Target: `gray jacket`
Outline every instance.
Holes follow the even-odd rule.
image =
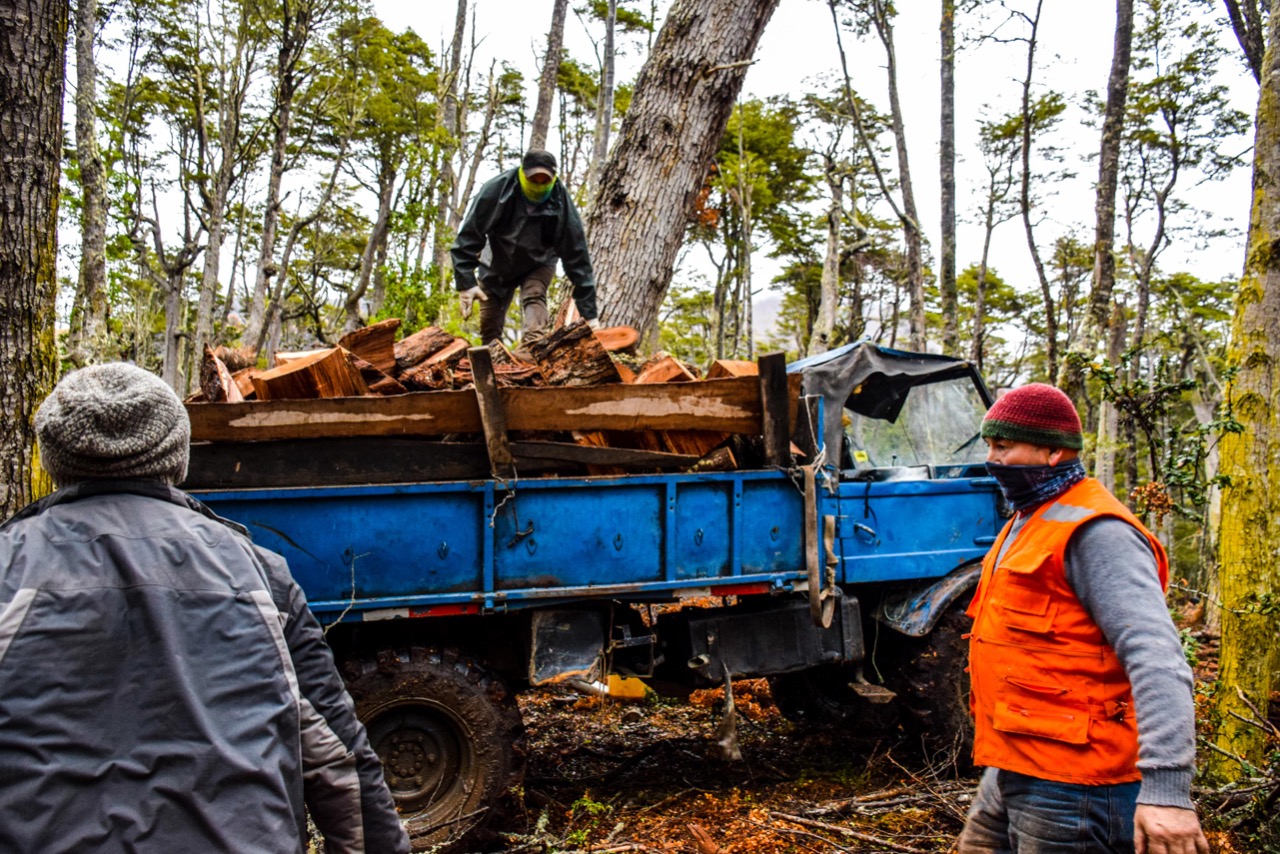
[[[156,481],[87,482],[61,490],[21,511],[0,530],[0,852],[305,852],[307,844],[305,803],[333,852],[408,852],[409,846],[373,752],[319,629],[282,557],[253,545],[244,529],[219,518],[197,501]]]

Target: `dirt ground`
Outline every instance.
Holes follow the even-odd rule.
[[[650,698],[629,701],[580,694],[564,689],[530,693],[520,699],[530,747],[522,808],[506,818],[492,850],[519,852],[686,852],[690,854],[799,854],[805,852],[950,852],[977,783],[973,776],[958,776],[944,757],[925,757],[896,726],[877,732],[859,727],[791,723],[778,712],[764,679],[734,683],[742,761],[724,761],[716,744],[723,705],[722,690],[695,692],[687,702]],[[1214,853],[1279,852],[1275,795],[1268,784],[1251,793],[1228,795],[1197,789],[1196,794]],[[1206,636],[1198,639],[1197,675],[1206,686],[1216,672],[1214,639]]]

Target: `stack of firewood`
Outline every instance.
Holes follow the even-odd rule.
[[[306,483],[295,448],[276,455],[270,445],[279,439],[324,443],[325,460],[351,457],[348,475],[325,473],[324,478],[472,477],[476,467],[470,447],[486,448],[491,472],[526,472],[610,474],[677,469],[711,471],[785,463],[785,435],[799,385],[786,379],[781,354],[770,357],[768,377],[755,362],[723,360],[713,363],[705,375],[665,352],[641,361],[633,355],[638,336],[630,327],[593,330],[582,320],[527,339],[514,353],[495,340],[484,349],[433,326],[396,339],[401,323],[393,318],[349,333],[332,348],[277,353],[275,367],[230,369],[240,352],[205,347],[200,392],[189,400],[201,482],[210,485],[243,484],[245,470],[253,470],[257,486]],[[398,465],[380,475],[373,470],[394,444]],[[777,423],[782,445],[770,445],[767,425]],[[705,392],[681,387],[706,379]]]
[[[468,388],[474,380],[467,352],[472,343],[431,325],[395,341],[400,319],[389,319],[344,335],[336,347],[276,354],[276,366],[266,371],[252,366],[233,372],[226,367],[234,354],[224,348],[205,348],[201,371],[201,390],[187,402],[228,402],[405,394],[412,391],[432,391]],[[626,354],[635,346],[638,335],[630,326],[593,330],[582,321],[529,340],[517,356],[496,340],[489,345],[498,387],[579,386],[629,381],[637,378],[624,362],[614,360],[610,353]]]

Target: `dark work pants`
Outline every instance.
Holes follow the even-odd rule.
[[[486,344],[495,339],[501,339],[507,313],[517,290],[519,291],[523,317],[522,335],[527,336],[546,327],[548,321],[547,300],[547,291],[555,271],[554,267],[549,266],[536,269],[527,275],[520,284],[503,295],[492,292],[480,282],[489,299],[479,301],[481,340]]]

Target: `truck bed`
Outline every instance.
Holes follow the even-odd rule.
[[[586,598],[663,601],[704,592],[716,595],[791,589],[804,579],[804,495],[793,479],[781,471],[771,470],[562,479],[528,479],[507,486],[496,480],[196,492],[215,512],[246,525],[257,543],[284,555],[318,617],[325,622],[500,611]]]

